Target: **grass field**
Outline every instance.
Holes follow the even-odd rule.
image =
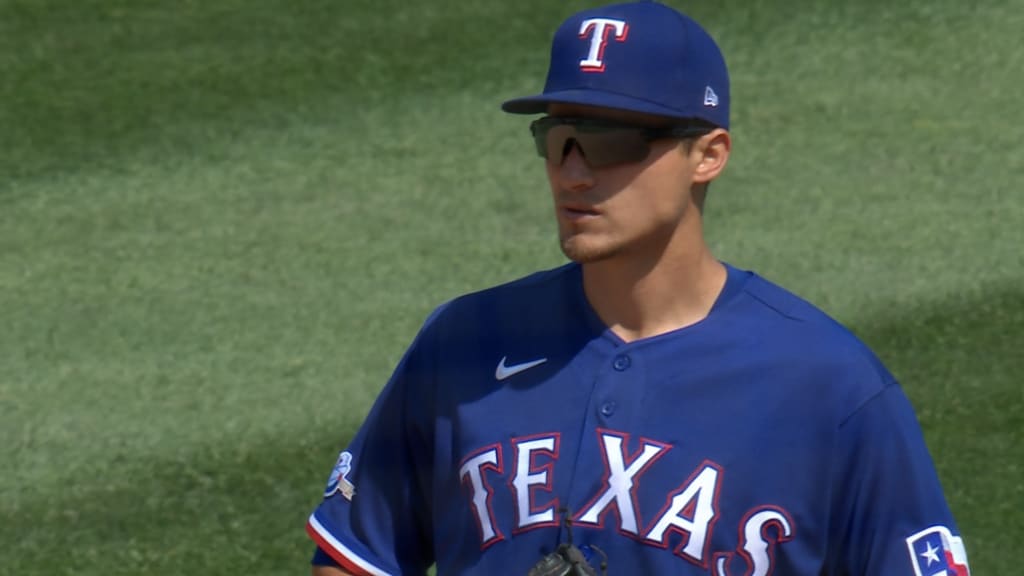
[[[452,296],[560,263],[542,168],[532,152],[524,120],[499,113],[500,100],[540,89],[552,30],[568,14],[593,2],[320,1],[246,0],[0,0],[0,574],[303,574],[312,547],[302,530],[340,446],[348,439],[428,310]],[[1019,106],[1024,84],[1024,0],[763,1],[678,3],[718,37],[732,69],[735,150],[726,175],[713,188],[708,207],[708,232],[719,256],[783,284],[820,305],[863,336],[901,379],[918,412],[978,576],[1016,574],[1015,552],[1024,534],[1024,115]]]

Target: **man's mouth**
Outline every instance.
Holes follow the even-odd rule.
[[[559,209],[560,213],[566,218],[572,220],[578,220],[596,216],[600,214],[598,210],[588,205],[576,204],[562,204]]]

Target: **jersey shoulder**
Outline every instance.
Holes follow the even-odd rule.
[[[578,323],[571,320],[579,318],[582,305],[581,273],[578,264],[569,263],[554,268],[536,272],[505,283],[461,295],[444,303],[433,312],[425,324],[425,331],[433,337],[445,339],[448,343],[472,343],[476,348],[487,342],[516,340],[557,338],[560,332],[574,328]]]
[[[803,376],[800,380],[820,387],[824,382],[830,392],[840,396],[844,405],[853,410],[891,386],[898,384],[895,378],[875,352],[849,328],[821,309],[804,298],[753,272],[749,272],[749,277],[742,290],[741,313],[747,329],[758,336],[758,347],[777,363],[803,367]]]
[[[553,306],[565,304],[566,299],[574,299],[579,289],[580,270],[577,264],[569,263],[558,267],[536,272],[505,283],[461,295],[445,303],[443,313],[447,319],[463,321],[481,313],[491,314],[512,311],[518,316],[548,310]]]

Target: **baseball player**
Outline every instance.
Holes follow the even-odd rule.
[[[572,16],[556,31],[544,93],[503,103],[505,112],[540,115],[529,126],[550,183],[560,242],[569,263],[504,285],[453,299],[429,315],[355,437],[339,456],[320,504],[308,519],[307,532],[315,542],[314,575],[424,574],[432,564],[440,576],[508,574],[903,576],[969,575],[966,553],[911,406],[896,380],[862,342],[811,304],[750,271],[721,262],[711,254],[702,234],[702,209],[709,184],[723,172],[731,152],[727,66],[714,40],[693,20],[657,2],[635,2],[587,10]]]

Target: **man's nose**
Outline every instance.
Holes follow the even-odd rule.
[[[575,139],[569,139],[566,143],[562,161],[556,172],[559,183],[562,188],[568,190],[578,190],[590,188],[594,185],[594,176],[592,170],[585,160],[582,150]]]

